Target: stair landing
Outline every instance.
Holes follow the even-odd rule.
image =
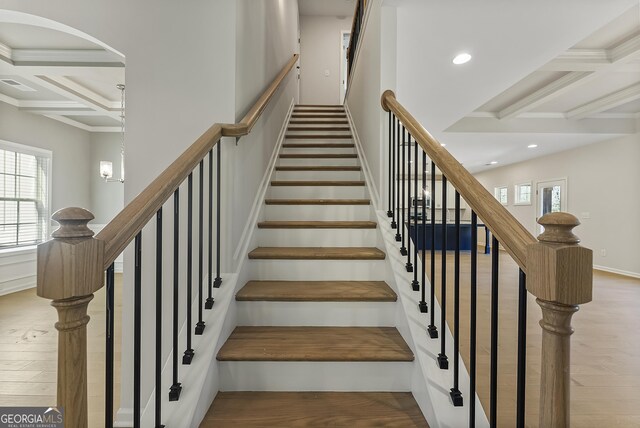
[[[219,392],[200,426],[202,428],[302,427],[359,427],[428,428],[428,425],[411,393],[363,392]]]

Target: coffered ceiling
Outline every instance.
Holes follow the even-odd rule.
[[[0,22],[0,101],[14,106],[23,111],[45,116],[91,132],[120,132],[120,120],[121,94],[116,85],[124,82],[124,59],[119,55],[104,48],[93,41],[55,29],[15,22]]]
[[[477,171],[523,160],[529,158],[638,132],[640,113],[640,5],[636,5],[543,65],[491,98],[446,129],[440,137],[466,158],[466,168]],[[473,146],[482,147],[483,152],[470,157],[463,154],[463,146],[473,152]],[[497,161],[496,166],[486,164],[491,161]],[[528,145],[538,146],[527,150]]]

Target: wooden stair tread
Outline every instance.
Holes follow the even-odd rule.
[[[315,113],[293,112],[290,118],[337,118],[346,119],[346,113],[342,112],[335,112]]]
[[[335,108],[343,108],[345,107],[341,104],[334,105],[330,104],[297,104],[296,103],[295,108],[302,107],[316,107]]]
[[[311,180],[301,181],[287,180],[281,181],[275,180],[271,182],[271,186],[338,186],[342,187],[349,186],[365,186],[365,181],[341,181],[319,180]]]
[[[352,427],[359,428],[375,426],[393,428],[429,428],[427,423],[411,392],[219,392],[201,423],[200,428],[215,428],[300,427]]]
[[[305,158],[344,158],[348,159],[357,158],[357,154],[343,154],[329,153],[325,154],[319,153],[311,153],[309,154],[280,154],[279,157],[284,159]]]
[[[353,361],[389,361],[410,362],[414,360],[413,353],[395,327],[282,327],[260,326],[237,326],[219,351],[217,357],[218,361],[338,361],[342,362]]]
[[[355,144],[351,143],[286,143],[281,147],[286,148],[355,148]]]
[[[362,167],[358,166],[276,166],[275,169],[277,171],[360,171]]]
[[[301,302],[305,301],[322,302],[394,302],[398,299],[396,295],[386,282],[382,281],[249,281],[236,295],[236,301],[278,301]]]
[[[258,228],[277,229],[374,229],[377,227],[377,223],[372,221],[264,221],[258,223]]]
[[[286,130],[294,132],[299,131],[333,131],[331,132],[340,131],[350,131],[350,127],[329,126],[321,127],[317,126],[305,127],[291,126]]]
[[[257,247],[249,253],[249,259],[276,260],[384,260],[386,256],[384,252],[375,247]]]
[[[370,199],[266,199],[265,202],[266,205],[370,205]]]
[[[306,113],[329,113],[344,114],[345,110],[341,108],[326,108],[328,109],[320,108],[305,108],[303,109],[294,109],[293,114]]]
[[[310,124],[337,125],[348,124],[348,120],[294,120],[296,119],[289,121],[289,124],[301,125],[304,124]]]
[[[297,135],[293,134],[286,134],[285,137],[287,139],[352,139],[352,134],[345,134],[341,135],[337,134],[301,134]]]

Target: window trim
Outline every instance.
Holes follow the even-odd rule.
[[[530,180],[529,182],[525,182],[519,183],[514,185],[514,201],[513,205],[520,206],[532,205],[533,187],[532,183]],[[520,201],[519,198],[519,194],[520,194],[519,190],[521,186],[526,186],[528,185],[530,189],[529,196],[529,200],[527,201]]]
[[[48,161],[48,180],[46,194],[48,203],[43,214],[45,218],[44,225],[44,237],[42,242],[46,241],[50,235],[51,225],[52,186],[53,176],[53,152],[50,150],[28,145],[0,139],[0,149],[11,151],[18,153],[35,156],[37,158],[46,158]],[[31,247],[35,248],[38,244],[29,243],[29,244],[1,247],[2,252],[6,254],[15,251],[22,251]]]
[[[494,189],[494,197],[504,206],[508,206],[509,202],[508,187],[507,185],[501,185],[499,186],[495,186]],[[504,203],[500,200],[499,195],[499,190],[500,190],[505,188],[506,192],[506,200]]]

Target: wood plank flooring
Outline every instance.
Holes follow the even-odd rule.
[[[640,344],[636,327],[640,325],[640,280],[594,270],[594,285],[593,302],[581,306],[571,322],[576,332],[571,336],[571,423],[573,427],[587,428],[616,427],[640,427]],[[498,411],[498,427],[509,428],[515,426],[517,309],[518,267],[505,252],[500,253],[499,304]],[[491,259],[490,255],[478,254],[478,270],[477,391],[484,408],[489,410],[490,291]],[[538,323],[541,318],[541,311],[533,296],[529,294],[527,320],[526,427],[538,427],[538,411],[540,380],[541,329]],[[460,349],[465,365],[469,368],[469,253],[461,253],[460,331],[461,335]],[[447,320],[449,327],[453,328],[453,252],[447,254]],[[440,277],[441,257],[437,252],[436,263],[436,297],[440,299]],[[427,273],[430,264],[427,259]]]
[[[38,297],[34,288],[0,297],[0,406],[48,406],[56,404],[57,355],[57,332],[54,327],[57,317],[57,311],[49,304],[49,300]],[[90,320],[88,327],[88,391],[89,427],[104,427],[104,399],[105,317],[105,293],[103,288],[97,292],[88,309]],[[115,352],[116,358],[114,366],[115,410],[119,407],[120,381],[121,295],[121,274],[116,274],[115,313]]]
[[[304,301],[327,302],[331,301],[344,302],[366,301],[371,302],[393,302],[398,299],[394,291],[383,281],[249,281],[236,295],[236,301]]]
[[[349,361],[357,362],[378,361],[413,361],[414,356],[395,327],[305,327],[237,326],[218,353],[217,357],[219,361]]]
[[[265,204],[268,205],[370,205],[370,199],[265,199]]]
[[[409,428],[415,427],[429,428],[411,393],[395,393],[373,392],[362,393],[318,392],[219,392],[202,423],[201,428],[301,427],[372,427]]]

